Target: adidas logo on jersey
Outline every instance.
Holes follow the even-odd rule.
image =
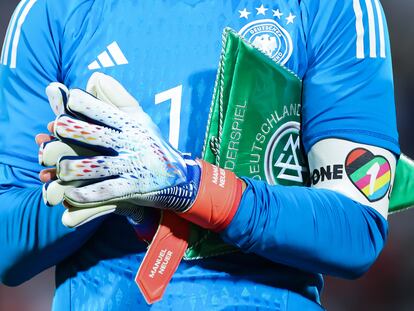
[[[107,46],[107,50],[98,55],[98,59],[89,64],[88,67],[89,70],[97,70],[97,69],[113,67],[117,65],[123,65],[128,64],[128,60],[127,59],[121,50],[119,46],[115,40],[114,42]]]

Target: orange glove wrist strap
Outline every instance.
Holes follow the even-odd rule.
[[[218,167],[199,159],[198,162],[201,166],[201,178],[198,193],[194,203],[189,210],[178,215],[204,228],[217,232],[224,230],[230,223],[236,213],[240,203],[242,195],[242,181],[232,172]]]

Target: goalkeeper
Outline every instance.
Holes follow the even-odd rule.
[[[391,57],[384,15],[378,1],[369,2],[309,1],[250,1],[244,2],[200,1],[151,2],[115,1],[21,1],[12,19],[3,49],[1,61],[0,201],[1,243],[4,252],[0,262],[0,280],[7,285],[18,285],[47,268],[56,265],[56,288],[53,310],[198,309],[212,310],[246,308],[288,310],[320,310],[321,273],[354,279],[367,271],[384,246],[387,234],[387,215],[389,195],[399,150],[394,107]],[[221,43],[219,37],[225,25],[240,30],[240,34],[303,78],[302,139],[312,172],[317,172],[347,161],[347,168],[328,180],[315,177],[312,188],[273,186],[247,178],[239,179],[225,171],[227,190],[232,194],[230,202],[217,201],[218,217],[206,217],[211,211],[206,204],[197,204],[197,200],[216,196],[204,177],[213,167],[183,158],[176,150],[192,153],[193,159],[200,154]],[[163,300],[152,306],[146,305],[133,280],[147,245],[137,240],[133,229],[124,217],[113,213],[106,217],[78,217],[75,209],[64,212],[64,206],[47,207],[42,200],[42,186],[37,176],[42,167],[37,164],[37,148],[32,141],[35,135],[46,131],[46,124],[54,118],[43,90],[55,80],[73,90],[67,92],[61,84],[49,87],[50,102],[65,103],[73,115],[54,125],[53,132],[64,141],[89,147],[95,145],[101,154],[110,153],[116,163],[109,163],[109,175],[120,175],[124,159],[117,154],[137,156],[127,171],[142,171],[146,183],[129,175],[122,180],[112,179],[119,187],[103,186],[133,197],[140,205],[175,210],[182,216],[202,226],[219,232],[225,241],[241,249],[243,253],[224,255],[182,263],[167,290]],[[67,201],[73,205],[84,206],[96,201],[92,192],[103,185],[91,183],[94,178],[100,164],[84,174],[89,188],[74,188],[67,192]],[[93,144],[83,142],[64,128],[65,121],[84,126],[78,115],[87,116],[89,122],[102,130]],[[142,118],[143,112],[116,81],[101,74],[92,76],[88,89],[101,100],[73,88],[86,87],[91,71],[97,70],[113,75],[139,100],[148,117]],[[178,209],[168,202],[168,187],[195,185]],[[175,179],[165,181],[161,164],[151,152],[160,149],[174,168]],[[59,162],[58,178],[73,180],[71,168],[80,164],[69,158]],[[145,139],[156,142],[157,148],[150,144],[137,155],[134,141]],[[143,187],[138,192],[161,191],[165,200],[135,194],[135,187]],[[380,163],[360,177],[358,169],[368,163]],[[49,201],[60,200],[49,185],[45,196]],[[54,178],[54,170],[41,173],[43,182]],[[37,137],[38,143],[49,142],[44,134]],[[76,228],[66,228],[61,222],[62,215],[76,215],[63,218],[66,224]],[[377,180],[382,177],[383,187],[377,190]],[[169,137],[172,147],[163,141],[162,137]],[[161,134],[153,127],[151,119],[158,125]],[[145,165],[152,155],[154,165]],[[369,195],[364,194],[363,187],[369,187]],[[134,186],[125,188],[124,181]]]

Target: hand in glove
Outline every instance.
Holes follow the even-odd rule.
[[[236,212],[242,195],[242,181],[231,172],[199,160],[193,160],[182,155],[165,141],[149,116],[143,112],[134,98],[117,81],[107,78],[100,86],[100,96],[96,97],[77,88],[67,92],[59,84],[52,84],[48,89],[52,103],[54,97],[58,98],[57,111],[62,112],[62,106],[68,114],[60,114],[53,126],[53,134],[59,141],[47,143],[41,152],[41,162],[50,165],[56,164],[57,183],[65,186],[64,191],[49,191],[53,188],[53,183],[46,188],[45,197],[50,204],[55,204],[63,198],[68,208],[63,218],[63,222],[72,228],[104,214],[115,212],[126,215],[136,213],[135,209],[144,206],[174,211],[184,218],[207,229],[221,231],[229,224]],[[87,90],[96,95],[97,91]]]

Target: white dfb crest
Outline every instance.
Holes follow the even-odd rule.
[[[273,36],[268,35],[270,34],[264,34],[259,36],[258,36],[254,39],[252,43],[255,47],[259,49],[264,53],[271,57],[274,51],[276,50],[277,46],[276,38]]]
[[[240,36],[244,38],[248,42],[278,63],[284,65],[291,57],[293,50],[293,45],[290,33],[275,20],[271,19],[261,19],[250,22],[239,31]]]

